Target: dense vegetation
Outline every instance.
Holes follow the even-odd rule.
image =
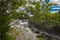
[[[7,40],[6,36],[8,35],[6,34],[9,30],[10,26],[9,24],[12,20],[13,19],[17,19],[20,15],[19,14],[21,13],[16,12],[19,7],[20,6],[21,6],[25,4],[25,1],[23,0],[0,0],[0,40]],[[23,1],[24,1],[24,2],[23,3]]]
[[[9,30],[10,29],[10,25],[9,24],[12,20],[20,18],[19,19],[23,16],[21,15],[26,15],[24,16],[30,20],[28,21],[32,24],[30,25],[36,25],[34,27],[38,28],[38,30],[40,30],[42,26],[42,30],[45,29],[43,30],[48,29],[54,29],[55,33],[58,33],[59,35],[60,22],[60,14],[55,13],[53,14],[52,14],[48,11],[51,9],[51,5],[53,4],[51,4],[46,1],[47,4],[41,4],[40,1],[36,2],[33,2],[29,1],[29,4],[32,4],[34,6],[26,6],[27,2],[24,0],[1,0],[0,3],[0,40],[7,40],[6,36],[7,38],[7,34],[6,34]],[[18,12],[16,11],[20,8],[18,7],[22,7],[22,6],[26,8],[26,10]],[[34,16],[31,17],[27,16],[28,15],[24,13],[28,13],[26,12],[31,12]],[[38,25],[38,26],[37,27],[37,25]],[[57,29],[58,29],[58,30],[57,31]]]

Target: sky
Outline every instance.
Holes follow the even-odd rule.
[[[54,4],[60,4],[60,0],[47,0]],[[41,0],[44,1],[46,0]],[[36,1],[37,1],[38,0],[36,0]]]
[[[49,0],[52,2],[50,3],[56,4],[60,4],[60,0]]]

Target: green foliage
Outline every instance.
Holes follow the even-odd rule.
[[[9,14],[2,16],[0,18],[0,35],[3,39],[1,40],[4,40],[6,35],[6,33],[10,27],[9,28],[9,24],[11,20],[9,19],[11,19],[10,16],[7,15]],[[7,19],[6,20],[6,18],[7,18]]]
[[[41,34],[39,37],[38,35],[38,40],[45,40],[44,34],[43,37]]]
[[[56,14],[55,12],[55,14],[47,13],[45,14],[41,14],[38,16],[39,15],[32,17],[30,20],[32,21],[33,19],[35,23],[39,23],[40,25],[40,27],[50,28],[54,28],[56,26],[60,26],[60,14]]]
[[[29,19],[31,21],[29,22],[34,22],[38,24],[39,22],[41,28],[42,27],[47,28],[50,29],[48,28],[53,28],[57,25],[60,26],[59,23],[60,25],[60,17],[59,19],[60,15],[60,14],[55,14],[57,13],[52,14],[48,11],[51,9],[52,4],[46,3],[47,4],[42,4],[42,5],[38,2],[35,4],[33,5],[36,5],[35,8],[31,8],[30,7],[31,13],[32,11],[34,16]],[[35,2],[34,1],[34,3],[35,3]]]
[[[40,37],[39,40],[46,40],[42,37]]]
[[[28,3],[31,4],[36,7],[28,6],[27,7],[25,6],[27,2],[26,0],[1,0],[0,3],[0,40],[8,40],[6,39],[7,35],[6,33],[7,33],[10,27],[9,23],[13,20],[11,19],[15,19],[23,17],[22,15],[23,15],[27,18],[31,18],[28,20],[36,23],[40,23],[42,27],[48,28],[52,28],[56,26],[56,25],[59,26],[60,26],[60,14],[52,14],[48,11],[51,9],[51,5],[53,5],[48,3],[46,4],[42,4],[42,6],[40,2],[32,2]],[[27,8],[26,13],[29,12],[33,12],[31,13],[35,16],[31,17],[30,17],[22,11],[18,13],[16,11],[19,7],[23,7],[22,6],[26,8]],[[8,11],[8,12],[7,13],[7,11]]]
[[[19,15],[21,14],[16,12],[16,11],[19,7],[23,5],[23,7],[26,3],[26,1],[24,0],[0,0],[0,40],[8,40],[6,38],[7,34],[6,34],[8,31],[10,27],[9,23],[13,20],[11,19],[16,19],[20,17]]]
[[[16,28],[14,28],[10,29],[7,33],[8,35],[7,36],[7,40],[16,40],[17,37],[20,33],[20,29]]]

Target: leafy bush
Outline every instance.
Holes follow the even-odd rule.
[[[39,22],[40,26],[40,27],[44,27],[50,29],[50,28],[54,28],[56,26],[60,26],[60,14],[55,14],[57,13],[51,14],[52,13],[47,13],[45,14],[38,14],[31,18],[30,21],[30,22],[34,22],[38,24]]]
[[[20,29],[14,28],[12,29],[10,29],[7,33],[7,38],[6,36],[7,40],[16,40],[16,39],[20,32]]]

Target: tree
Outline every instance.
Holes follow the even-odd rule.
[[[48,3],[47,0],[46,0],[46,4],[42,3],[42,1],[40,2],[34,2],[31,4],[36,5],[35,8],[31,7],[30,8],[31,13],[32,12],[34,16],[30,19],[30,22],[34,22],[38,24],[39,22],[41,28],[42,25],[42,27],[46,27],[45,26],[47,22],[47,25],[48,25],[49,22],[47,21],[49,16],[50,18],[52,15],[49,11],[51,8],[52,4]],[[37,26],[37,28],[38,28],[38,27]],[[48,27],[48,26],[47,26],[47,27]]]
[[[6,37],[8,35],[6,34],[8,31],[10,27],[9,23],[12,21],[12,19],[16,19],[23,16],[22,15],[25,15],[26,18],[29,18],[29,21],[31,25],[34,25],[34,27],[36,27],[36,29],[38,28],[40,30],[41,27],[43,27],[44,29],[50,29],[50,28],[54,28],[55,26],[60,26],[60,15],[59,14],[51,14],[49,11],[51,9],[51,6],[52,4],[48,3],[46,0],[46,4],[43,4],[42,2],[39,2],[43,0],[38,1],[38,2],[34,2],[34,1],[33,2],[32,1],[26,1],[26,0],[2,0],[0,1],[0,40],[7,40]],[[17,11],[20,7],[22,7],[22,6],[26,8],[26,10],[23,12],[23,11],[17,12]],[[31,12],[35,16],[32,16],[32,17],[26,16],[26,14],[27,12]],[[27,4],[28,4],[28,5]],[[27,6],[26,5],[27,5]],[[39,26],[39,27],[38,27]],[[42,30],[43,30],[43,29]]]
[[[0,40],[8,40],[6,38],[7,34],[6,34],[10,27],[9,23],[13,20],[11,19],[17,19],[19,16],[21,14],[16,12],[19,7],[23,5],[23,7],[26,3],[26,1],[24,0],[0,0]],[[17,16],[17,17],[16,18],[16,16]]]
[[[32,11],[34,16],[32,17],[30,17],[29,21],[29,25],[33,28],[37,29],[38,31],[42,30],[48,32],[48,33],[59,34],[59,31],[58,31],[60,27],[60,14],[55,13],[53,14],[48,11],[51,9],[52,4],[46,3],[48,4],[42,4],[41,6],[40,2],[35,3],[35,1],[33,5],[37,5],[33,8],[34,7],[30,7],[31,13]]]
[[[37,29],[38,31],[42,30],[48,32],[49,33],[56,34],[60,35],[60,32],[57,30],[60,30],[60,14],[55,13],[53,14],[48,11],[51,9],[52,4],[46,3],[48,4],[42,4],[42,7],[38,1],[36,4],[35,3],[34,1],[34,5],[37,5],[36,6],[35,8],[30,8],[31,12],[33,12],[33,15],[35,16],[31,17],[30,17],[29,21],[29,25],[33,28]],[[41,9],[40,10],[40,8],[41,8]]]
[[[56,35],[57,34],[57,35],[60,35],[60,32],[58,30],[60,30],[60,14],[55,13],[53,14],[48,11],[51,9],[52,4],[49,3],[46,3],[46,4],[40,4],[40,2],[32,2],[33,5],[35,5],[35,7],[33,7],[31,6],[29,7],[31,12],[33,13],[34,16],[33,16],[29,18],[29,24],[32,30],[33,29],[35,33],[37,31],[38,33],[40,33],[41,29],[44,34],[44,31],[47,32],[48,34],[51,34],[51,35],[53,34],[53,35]],[[52,40],[52,39],[50,39],[50,36],[48,39]],[[37,30],[34,29],[37,29]],[[38,30],[38,31],[37,30]],[[57,38],[58,39],[58,38]]]

